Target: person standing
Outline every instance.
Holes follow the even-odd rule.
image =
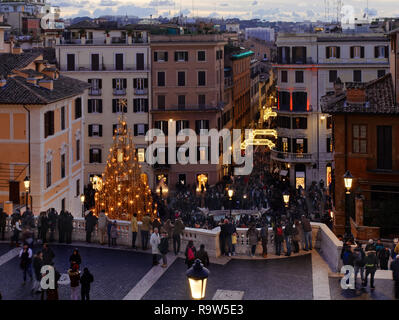
[[[69,259],[70,264],[71,268],[76,264],[79,266],[81,265],[82,261],[81,256],[77,248],[76,247],[73,251],[73,252]]]
[[[394,261],[396,257],[399,253],[399,242],[397,238],[395,238],[393,242],[393,245],[391,251],[391,256]]]
[[[185,263],[187,264],[188,270],[192,266],[195,260],[196,254],[196,249],[192,240],[190,240],[187,245],[185,252],[185,258],[186,256]]]
[[[105,239],[107,231],[107,223],[108,219],[106,215],[104,210],[101,210],[98,220],[98,230],[100,238],[100,244],[103,245],[105,244]]]
[[[48,219],[45,211],[44,211],[40,213],[38,224],[39,238],[41,239],[42,243],[46,243],[47,241],[47,234],[49,226],[48,221]]]
[[[209,257],[207,251],[205,249],[205,245],[203,244],[200,245],[200,250],[197,252],[196,257],[196,258],[201,260],[201,264],[202,263],[204,267],[208,267],[209,265]]]
[[[42,278],[41,269],[43,265],[43,255],[41,251],[39,251],[34,255],[33,260],[33,269],[35,277],[35,279],[32,287],[32,291],[33,293],[37,293],[41,291],[41,288],[40,283]]]
[[[153,261],[153,266],[157,265],[159,264],[158,260],[158,256],[160,253],[158,246],[159,246],[160,242],[160,237],[158,232],[158,228],[155,228],[151,236],[150,240],[150,244],[152,249]]]
[[[379,265],[382,271],[383,270],[388,270],[388,263],[390,256],[390,252],[388,248],[383,247],[383,248],[379,250],[377,256],[379,261]]]
[[[366,252],[371,251],[376,251],[376,244],[375,244],[373,239],[369,239],[368,244],[366,246],[365,250]]]
[[[368,276],[369,274],[371,278],[370,281],[370,288],[372,289],[376,288],[374,286],[374,278],[376,270],[377,270],[378,260],[375,254],[375,251],[368,251],[365,260],[365,266],[366,270],[365,275],[365,279],[363,285],[365,288],[367,285],[368,280]]]
[[[22,269],[23,273],[23,281],[24,279],[23,285],[25,285],[27,276],[27,273],[32,281],[33,280],[32,273],[32,249],[29,248],[27,244],[24,244],[23,248],[21,249],[19,254],[20,262],[20,268]]]
[[[252,257],[254,257],[256,252],[256,247],[258,242],[258,238],[259,238],[258,232],[254,224],[253,225],[252,223],[247,231],[246,237],[247,236],[250,247],[250,253]]]
[[[58,292],[58,282],[61,277],[61,275],[58,271],[54,266],[54,262],[52,262],[51,265],[54,269],[55,277],[55,288],[53,289],[49,289],[45,290],[47,300],[57,300],[59,299]],[[44,291],[42,291],[41,301],[42,300],[44,300]]]
[[[71,295],[71,300],[79,300],[79,290],[80,278],[79,265],[75,264],[74,264],[71,269],[68,270],[68,274],[70,279]]]
[[[357,246],[354,251],[353,258],[354,267],[355,275],[355,286],[356,284],[357,276],[360,271],[361,282],[363,283],[364,281],[364,272],[365,258],[365,254],[363,249],[361,245],[361,243],[357,243]]]
[[[274,229],[274,233],[275,249],[275,253],[278,257],[281,253],[282,243],[284,240],[284,233],[281,225],[279,222],[275,225]]]
[[[262,243],[262,254],[263,258],[267,258],[267,254],[268,236],[268,227],[267,223],[264,223],[261,229],[260,234],[261,239]]]
[[[65,217],[65,230],[66,242],[67,244],[71,244],[72,240],[73,225],[73,221],[74,219],[71,213],[67,211]]]
[[[117,244],[116,240],[117,242],[118,233],[116,219],[112,224],[110,232],[111,238],[111,246],[116,246]]]
[[[112,221],[109,221],[108,219],[107,226],[107,230],[108,244],[109,248],[111,245],[111,235]]]
[[[61,210],[59,215],[58,217],[58,221],[59,243],[64,243],[65,241],[66,232],[65,228],[66,224],[66,212],[63,210]]]
[[[21,227],[21,219],[17,219],[19,220],[16,220],[14,225],[13,226],[13,236],[11,238],[11,246],[13,246],[15,242],[15,245],[17,248],[19,245],[19,235],[22,230]]]
[[[48,214],[49,227],[50,231],[50,235],[49,242],[53,242],[54,240],[54,233],[57,225],[58,215],[55,209],[53,208],[51,208]]]
[[[132,214],[131,223],[132,241],[132,248],[134,249],[138,248],[136,246],[136,242],[138,230],[138,228],[137,213]]]
[[[80,279],[81,287],[81,299],[82,301],[86,301],[90,300],[90,290],[91,284],[94,280],[94,278],[92,274],[89,271],[87,267],[85,267],[82,275]]]
[[[141,230],[141,236],[142,248],[143,250],[147,250],[148,246],[149,233],[151,228],[151,219],[148,213],[143,217],[142,221]]]
[[[395,299],[399,299],[399,256],[398,254],[392,262],[391,261],[390,269],[392,270],[393,276],[394,285],[395,295]]]
[[[162,267],[165,268],[167,267],[167,258],[166,256],[168,252],[169,248],[169,241],[168,236],[166,232],[163,232],[161,236],[161,238],[159,246],[159,250],[162,257],[163,262]]]
[[[44,243],[42,248],[43,260],[43,265],[51,265],[53,264],[53,260],[55,256],[51,248],[49,248],[47,243]]]
[[[292,231],[292,237],[293,249],[294,253],[299,253],[300,249],[299,243],[300,239],[300,225],[298,220],[295,220]]]
[[[92,211],[89,211],[88,215],[85,217],[86,223],[86,241],[87,243],[91,243],[91,239],[92,233],[94,230],[95,226],[97,223],[97,218],[94,216]]]
[[[7,218],[8,217],[7,213],[3,211],[3,208],[0,208],[0,232],[1,240],[5,241],[5,233]]]
[[[176,219],[173,230],[173,247],[175,255],[176,255],[180,252],[181,240],[181,235],[182,235],[185,228],[185,226],[181,218],[177,218],[179,219]]]
[[[311,224],[309,219],[307,219],[303,214],[301,219],[304,235],[305,247],[304,251],[312,250],[312,229]]]
[[[292,224],[289,220],[286,220],[286,224],[284,230],[284,236],[286,244],[286,250],[287,248],[286,256],[290,256],[291,254],[291,242],[293,233],[293,229]]]

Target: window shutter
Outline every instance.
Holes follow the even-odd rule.
[[[98,155],[98,163],[101,163],[102,161],[102,149],[99,149],[98,152],[99,152]]]
[[[144,79],[144,88],[148,88],[148,79],[146,79],[148,78]]]
[[[176,52],[174,52],[174,57],[176,62],[178,59],[178,53]]]
[[[91,86],[92,82],[92,79],[88,79],[88,82]]]
[[[124,106],[123,109],[123,113],[127,113],[127,106]]]
[[[337,54],[337,58],[339,59],[341,55],[340,56],[341,50],[340,46],[339,48],[338,46],[336,49]]]
[[[168,60],[168,52],[166,52],[168,51],[164,52],[164,57],[166,63]]]
[[[164,125],[163,126],[164,130],[163,130],[165,135],[168,135],[168,122],[166,121],[164,121]]]
[[[102,113],[102,101],[103,103],[102,99],[100,99],[98,100],[99,104],[99,113]]]
[[[88,99],[88,113],[92,113],[92,100],[90,99]]]
[[[137,79],[135,79],[137,78],[133,79],[133,86],[136,90],[137,88]]]
[[[296,153],[297,153],[297,146],[296,139],[293,139],[293,152]]]
[[[353,59],[354,57],[354,47],[350,47],[350,58]]]
[[[89,125],[88,127],[88,131],[89,133],[88,134],[90,138],[92,135],[92,125]]]
[[[361,50],[361,58],[365,58],[365,49],[362,45]]]
[[[91,148],[89,151],[89,162],[92,163],[93,163],[93,151]]]
[[[185,52],[185,61],[188,61],[188,52]]]
[[[134,124],[134,136],[137,136],[137,130],[138,132],[137,128],[137,124]]]
[[[150,125],[146,124],[144,126],[144,134],[146,134],[149,128],[149,126]]]
[[[330,56],[329,53],[330,55],[329,47],[326,47],[326,59],[329,59],[330,57]]]
[[[378,58],[379,54],[379,48],[377,45],[374,49],[374,54],[375,58]]]
[[[112,112],[115,113],[117,112],[116,104],[117,100],[115,99],[114,99],[112,101]]]
[[[197,146],[197,160],[199,163],[200,159],[200,147]]]
[[[291,153],[292,151],[291,145],[291,141],[292,139],[291,138],[287,138],[288,148],[288,152]]]
[[[126,89],[127,87],[127,79],[123,79],[123,88]]]
[[[98,81],[99,85],[99,89],[102,89],[102,79],[99,79],[99,83]]]
[[[115,90],[116,86],[116,79],[112,79],[112,86]]]
[[[195,126],[196,134],[199,135],[200,133],[200,120],[196,120],[195,122]]]
[[[102,137],[102,125],[99,125],[99,136]]]
[[[307,139],[303,139],[304,143],[303,146],[304,144],[304,153],[308,153],[308,148]]]
[[[144,102],[145,110],[143,111],[148,112],[148,99],[144,99]]]
[[[133,112],[136,113],[137,111],[137,99],[133,99]]]
[[[385,58],[389,58],[389,46],[385,46]]]
[[[157,52],[154,52],[154,62],[157,62]]]

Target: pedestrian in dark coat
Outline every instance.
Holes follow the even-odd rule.
[[[251,250],[251,255],[252,257],[255,256],[257,243],[258,243],[258,239],[259,237],[258,232],[254,224],[251,224],[248,230],[247,229],[247,234],[246,234],[248,239]]]
[[[85,219],[86,221],[86,242],[91,243],[91,236],[96,224],[97,224],[97,219],[93,214],[91,210],[86,217]]]
[[[49,226],[49,222],[45,211],[44,211],[40,213],[38,225],[40,225],[39,234],[39,238],[41,239],[42,243],[46,243],[47,241],[47,234]]]
[[[395,299],[399,299],[399,255],[397,255],[393,261],[391,263],[390,269],[392,270],[393,276],[394,285],[395,291]]]
[[[200,250],[197,252],[196,257],[196,258],[201,260],[201,264],[202,263],[204,267],[208,267],[209,265],[209,257],[207,251],[205,249],[205,245],[203,244],[200,245]]]
[[[80,266],[82,261],[81,256],[77,248],[76,247],[73,251],[73,253],[70,257],[69,260],[72,270],[73,265],[76,264],[79,266]]]
[[[94,278],[92,274],[89,271],[87,267],[86,268],[85,266],[84,271],[80,279],[81,287],[81,301],[90,300],[90,288],[91,284],[94,280]]]
[[[63,243],[65,241],[66,233],[66,212],[63,210],[62,209],[58,217],[58,223],[59,239],[59,243]]]
[[[185,258],[186,256],[185,263],[186,263],[188,268],[190,268],[193,264],[195,260],[196,254],[196,249],[192,240],[191,239],[188,243],[188,244],[185,251]]]
[[[53,260],[55,256],[51,248],[49,248],[47,243],[44,243],[43,246],[42,250],[43,258],[43,265],[51,265],[53,264]]]
[[[50,237],[49,241],[52,242],[54,241],[54,233],[56,229],[58,217],[58,214],[54,208],[52,208],[49,210],[48,217],[50,233]]]
[[[35,279],[32,289],[33,294],[34,293],[39,292],[41,291],[40,282],[42,278],[41,269],[43,265],[43,256],[41,250],[34,255],[33,262],[33,268]]]
[[[384,248],[379,250],[378,253],[378,257],[379,263],[381,270],[388,270],[388,263],[390,256],[390,251],[389,249],[384,247]]]
[[[268,225],[266,224],[265,223],[261,229],[260,234],[262,244],[263,251],[262,254],[265,259],[267,257],[267,253],[268,237]]]
[[[5,241],[5,233],[7,218],[8,217],[7,213],[3,211],[3,208],[0,208],[0,234],[1,240]]]
[[[273,229],[274,231],[274,238],[276,255],[280,256],[281,252],[282,244],[284,240],[284,233],[282,227],[280,223],[277,223]]]
[[[65,228],[66,242],[67,244],[71,244],[72,240],[73,225],[73,221],[74,219],[71,213],[70,212],[66,212],[65,219]]]
[[[376,270],[377,270],[378,260],[376,256],[375,251],[368,251],[367,254],[365,261],[365,265],[366,271],[365,276],[365,280],[363,284],[366,288],[368,280],[368,275],[371,275],[370,284],[370,288],[372,289],[376,288],[374,286],[374,278]]]

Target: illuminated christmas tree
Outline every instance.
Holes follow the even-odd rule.
[[[137,160],[136,150],[132,141],[132,137],[131,130],[127,129],[127,125],[122,116],[117,127],[114,131],[113,144],[109,151],[106,167],[102,177],[96,179],[94,186],[96,190],[95,197],[95,213],[97,214],[103,209],[110,219],[125,220],[130,220],[133,213],[137,213],[139,221],[147,212],[154,218],[156,215],[156,204],[153,205],[151,191],[149,187],[146,175],[141,173],[141,166]]]

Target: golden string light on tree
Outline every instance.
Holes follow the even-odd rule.
[[[153,217],[156,217],[156,204],[153,204],[151,192],[148,183],[146,175],[141,173],[141,166],[137,160],[136,151],[132,139],[132,134],[122,116],[119,120],[119,123],[114,131],[113,144],[109,151],[106,166],[101,178],[101,183],[97,183],[95,198],[95,213],[98,214],[101,210],[105,211],[110,219],[125,220],[130,220],[133,213],[137,213],[139,221],[147,212]]]

